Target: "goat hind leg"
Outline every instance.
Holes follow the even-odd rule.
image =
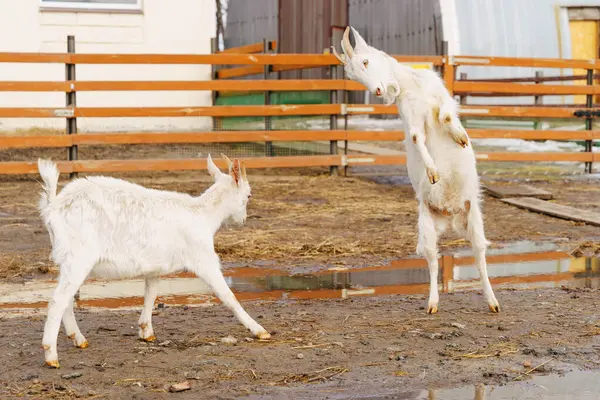
[[[430,314],[437,313],[439,301],[438,274],[439,265],[438,260],[437,238],[438,234],[436,228],[434,219],[430,211],[422,201],[419,205],[418,230],[418,238],[417,253],[426,258],[428,264],[430,277],[430,288],[427,313]]]
[[[159,277],[147,277],[145,280],[145,284],[144,307],[138,322],[139,328],[138,334],[141,340],[148,342],[152,342],[156,340],[153,330],[152,323],[152,310],[157,296],[158,290]]]
[[[212,289],[214,293],[224,305],[231,309],[234,314],[241,324],[251,331],[253,335],[260,339],[269,339],[271,335],[247,313],[239,303],[224,278],[221,272],[219,258],[215,255],[209,262],[204,261],[202,269],[196,271],[197,275]]]
[[[480,275],[480,279],[482,284],[485,297],[491,311],[497,313],[501,309],[494,293],[488,276],[486,258],[486,251],[488,242],[485,237],[483,220],[480,208],[478,204],[469,203],[467,219],[467,239],[470,241],[474,255],[476,265]]]
[[[48,305],[48,313],[44,328],[42,343],[42,347],[45,352],[45,362],[49,367],[59,368],[57,349],[57,338],[60,328],[60,322],[70,302],[85,279],[89,270],[82,269],[74,270],[71,268],[65,268],[61,264],[61,273],[58,284]],[[67,277],[68,273],[72,273]]]
[[[74,346],[80,348],[84,349],[88,347],[88,343],[85,337],[81,332],[79,328],[75,317],[74,310],[74,300],[75,299],[71,298],[63,315],[63,324],[67,337],[73,340]]]

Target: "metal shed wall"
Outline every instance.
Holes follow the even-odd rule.
[[[442,32],[441,13],[439,0],[348,0],[350,23],[369,44],[390,54],[415,55],[436,55],[442,53]],[[356,103],[364,103],[366,95],[369,102],[378,104],[383,102],[367,93],[355,93],[350,93],[350,101]]]
[[[348,5],[347,0],[279,0],[279,32],[278,36],[280,53],[320,53],[329,48],[331,44],[332,26],[346,26],[348,19]],[[329,74],[327,67],[316,69],[292,71],[281,74],[283,78],[290,79],[318,79],[327,78]]]
[[[278,0],[229,0],[227,12],[227,20],[225,28],[225,48],[235,47],[260,42],[265,38],[269,40],[277,40],[278,30]]]
[[[456,15],[459,32],[459,55],[488,56],[570,58],[570,38],[566,6],[600,6],[600,0],[500,0],[496,1],[482,0],[454,0],[456,5]],[[461,67],[459,72],[466,72],[469,78],[476,79],[506,77],[533,77],[536,70],[542,70],[545,76],[558,76],[562,71],[555,69],[523,68],[509,67]],[[468,103],[507,104],[533,104],[533,98],[508,98],[480,99],[470,98]],[[554,104],[573,101],[571,96],[546,96],[543,101],[548,104]],[[564,75],[572,75],[572,70],[563,70]]]

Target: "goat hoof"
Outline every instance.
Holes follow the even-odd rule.
[[[427,172],[429,180],[432,185],[436,183],[440,180],[438,172],[434,170],[428,169]]]
[[[499,313],[500,309],[499,305],[497,304],[493,305],[491,304],[490,303],[489,308],[492,313]]]
[[[153,335],[150,336],[146,338],[141,338],[142,341],[148,342],[152,342],[156,341],[157,338]]]
[[[436,306],[429,306],[427,312],[427,314],[434,314],[438,312],[438,307]]]
[[[77,347],[81,349],[84,349],[88,347],[89,345],[88,341],[86,339],[84,342],[80,344],[76,344]]]
[[[271,338],[271,336],[268,332],[264,331],[260,332],[255,336],[259,339],[266,340]]]
[[[46,365],[49,367],[58,369],[60,366],[58,360],[53,360],[51,361],[45,361]]]
[[[468,138],[466,135],[462,135],[455,138],[455,140],[461,147],[465,148],[467,147],[469,143]]]

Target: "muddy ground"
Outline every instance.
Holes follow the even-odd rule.
[[[244,227],[225,227],[216,235],[216,246],[225,266],[246,266],[269,265],[284,269],[296,266],[329,267],[339,265],[351,267],[386,263],[391,259],[414,255],[416,245],[417,205],[412,188],[407,184],[382,184],[385,178],[367,177],[330,177],[324,169],[308,170],[309,175],[259,175],[254,171],[250,177],[253,196],[248,208],[249,218]],[[56,275],[56,267],[48,261],[49,239],[37,212],[39,184],[32,177],[23,180],[5,179],[0,183],[0,278],[13,281]],[[600,243],[600,228],[525,211],[486,196],[483,205],[487,238],[495,245],[522,240],[555,242],[568,251],[583,242]],[[574,206],[596,212],[600,209],[600,186],[596,180],[556,179],[529,183],[534,186],[553,192],[556,203]],[[205,171],[185,173],[130,175],[129,179],[153,188],[183,191],[197,196],[211,184]],[[468,243],[448,233],[440,242],[442,252],[465,247]],[[500,182],[507,185],[512,182]]]
[[[76,310],[81,329],[91,343],[87,350],[74,349],[61,332],[59,343],[60,370],[46,369],[40,347],[45,309],[34,315],[15,317],[0,311],[0,390],[0,398],[128,398],[151,399],[172,398],[341,398],[435,387],[451,387],[484,382],[494,384],[527,378],[526,372],[540,365],[529,374],[569,371],[574,368],[592,369],[600,366],[600,335],[599,292],[584,290],[543,289],[527,291],[497,291],[502,310],[500,315],[490,314],[479,292],[441,295],[441,312],[431,317],[424,314],[425,296],[394,296],[345,300],[244,302],[245,309],[275,335],[270,342],[247,341],[248,333],[221,305],[194,308],[168,307],[157,310],[154,324],[158,340],[154,345],[136,341],[138,312]],[[244,227],[224,227],[216,236],[216,246],[225,266],[265,266],[289,269],[299,265],[320,268],[342,265],[350,268],[384,264],[392,259],[414,255],[416,243],[417,204],[411,187],[403,180],[369,177],[331,178],[323,168],[279,173],[251,171],[250,179],[253,192],[248,221]],[[55,277],[57,268],[48,259],[49,239],[36,210],[39,186],[34,177],[23,179],[3,178],[0,184],[0,278],[4,283]],[[568,251],[585,242],[587,254],[598,251],[600,228],[527,212],[485,196],[484,211],[487,237],[495,246],[520,240],[551,241]],[[597,212],[600,207],[600,186],[597,181],[576,178],[530,181],[531,185],[553,192],[556,202]],[[204,171],[183,173],[122,175],[149,187],[199,194],[211,184]],[[440,241],[443,254],[468,245],[450,234]],[[174,395],[167,392],[169,385],[188,380],[192,389]],[[239,342],[234,345],[221,343],[221,338],[232,334]],[[515,184],[502,177],[502,184]]]
[[[440,314],[425,315],[425,296],[395,296],[346,300],[250,302],[244,304],[249,313],[274,334],[270,341],[250,340],[247,332],[221,304],[201,308],[169,307],[159,310],[153,319],[158,341],[150,345],[137,340],[137,312],[120,311],[99,313],[88,310],[76,311],[80,325],[91,345],[86,350],[76,349],[61,332],[58,346],[61,369],[45,368],[40,343],[43,326],[42,315],[0,319],[0,347],[3,361],[0,365],[0,398],[66,398],[149,399],[177,398],[188,399],[289,398],[300,399],[357,398],[429,388],[455,387],[480,383],[498,384],[527,379],[530,375],[566,372],[575,369],[596,369],[600,363],[600,292],[585,289],[571,290],[565,288],[524,291],[496,291],[502,309],[500,314],[490,314],[481,295],[475,292],[442,295]],[[176,394],[168,393],[169,385],[188,381],[192,389]],[[229,335],[237,339],[237,344],[224,344],[221,339]]]

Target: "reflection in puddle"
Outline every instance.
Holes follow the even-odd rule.
[[[588,371],[569,372],[563,376],[552,375],[544,376],[536,376],[524,382],[516,382],[501,386],[488,387],[482,386],[440,390],[432,390],[426,391],[413,399],[444,400],[463,400],[467,399],[480,400],[499,400],[528,399],[563,400],[567,399],[588,400],[598,400],[600,396],[600,373]]]
[[[240,300],[314,299],[395,294],[427,294],[429,284],[429,274],[425,260],[413,258],[395,260],[387,265],[348,269],[338,267],[307,274],[284,275],[284,271],[264,268],[232,268],[225,271],[227,282]],[[533,245],[527,241],[506,247],[491,249],[487,258],[490,279],[494,287],[529,288],[561,286],[600,288],[600,258],[571,258],[566,253],[552,250],[552,245]],[[81,288],[78,306],[114,308],[139,306],[143,304],[144,279],[119,281],[89,281]],[[159,301],[169,304],[201,304],[216,300],[204,284],[189,273],[161,278],[159,289]],[[466,253],[442,256],[440,260],[440,289],[445,293],[481,288],[477,271],[473,264],[474,260]],[[55,281],[34,281],[18,285],[0,284],[0,308],[44,308],[56,285]],[[515,248],[521,250],[532,249],[536,252],[513,254]]]

